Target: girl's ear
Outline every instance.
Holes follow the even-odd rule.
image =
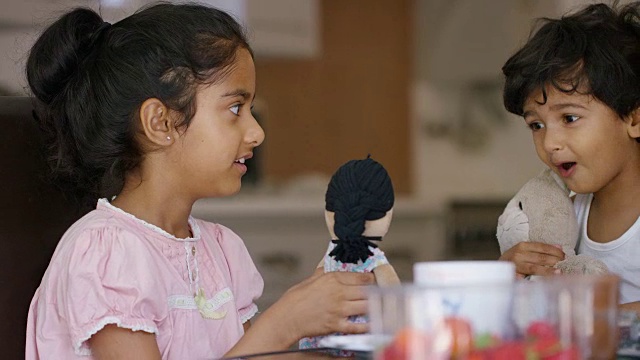
[[[164,146],[171,145],[175,140],[176,133],[174,123],[169,115],[169,110],[159,99],[153,98],[149,98],[143,102],[140,108],[139,115],[141,127],[146,138],[153,143],[159,146]]]
[[[639,139],[640,137],[640,108],[636,108],[634,111],[633,110],[626,121],[627,123],[627,131],[630,137],[634,138],[635,139]]]

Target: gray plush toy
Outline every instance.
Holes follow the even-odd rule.
[[[599,260],[583,255],[576,255],[575,250],[579,235],[579,228],[573,204],[569,195],[569,191],[561,180],[549,169],[545,169],[542,173],[528,181],[509,202],[498,221],[497,236],[502,254],[519,242],[528,241],[538,242],[560,246],[565,254],[565,260],[558,262],[554,267],[561,270],[563,274],[600,274],[608,272],[607,266]]]

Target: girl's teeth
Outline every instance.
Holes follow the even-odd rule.
[[[240,159],[235,161],[240,163],[243,164],[245,163],[245,159],[243,158]]]

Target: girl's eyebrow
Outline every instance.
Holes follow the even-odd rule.
[[[222,98],[227,97],[231,97],[240,96],[244,98],[245,100],[249,98],[251,94],[247,91],[242,89],[238,89],[225,93],[221,96]],[[255,98],[255,93],[254,96]]]

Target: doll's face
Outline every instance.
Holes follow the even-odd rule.
[[[381,237],[385,236],[389,228],[391,220],[392,220],[393,208],[386,213],[384,217],[376,220],[365,221],[365,229],[362,235],[366,236],[377,237],[377,236]],[[325,218],[328,229],[332,240],[338,239],[334,232],[335,219],[335,213],[325,210]]]

